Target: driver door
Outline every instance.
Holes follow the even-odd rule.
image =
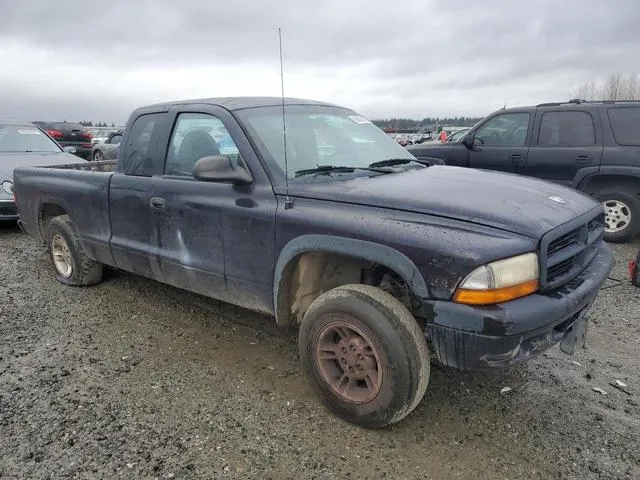
[[[532,115],[528,112],[511,112],[495,115],[477,129],[474,135],[474,148],[468,150],[469,160],[468,166],[472,168],[484,169],[516,173],[522,173],[527,160],[529,140],[531,135]]]

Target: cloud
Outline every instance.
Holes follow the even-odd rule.
[[[3,63],[0,78],[0,116],[7,117],[123,121],[133,108],[151,102],[188,98],[237,95],[278,95],[280,91],[277,27],[283,27],[286,95],[330,101],[354,108],[368,116],[483,115],[505,104],[514,105],[564,99],[584,80],[632,70],[640,49],[640,40],[635,23],[640,13],[640,2],[629,0],[585,2],[581,0],[518,2],[506,0],[427,2],[417,0],[378,5],[362,0],[312,2],[308,0],[209,2],[193,0],[133,2],[118,0],[97,4],[88,1],[42,2],[33,1],[3,2],[0,20],[0,57]]]

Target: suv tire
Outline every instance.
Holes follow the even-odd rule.
[[[640,225],[640,198],[636,192],[629,187],[612,185],[596,190],[592,195],[603,204],[605,211],[605,227],[604,240],[608,242],[618,243],[630,241],[636,234]]]

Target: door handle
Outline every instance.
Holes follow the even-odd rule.
[[[577,162],[581,164],[586,164],[590,163],[594,160],[593,159],[592,155],[588,154],[578,154],[576,157]]]
[[[151,208],[155,209],[160,211],[165,209],[166,205],[166,201],[164,198],[156,197],[152,197],[150,200],[150,204]]]
[[[516,163],[522,163],[524,160],[524,156],[521,154],[512,154],[510,157],[513,162]]]

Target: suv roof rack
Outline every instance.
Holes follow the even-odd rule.
[[[590,104],[606,104],[629,103],[640,103],[640,100],[587,100],[575,98],[568,101],[562,102],[556,102],[542,103],[535,106],[538,107],[547,107],[574,104],[578,105],[583,103]]]

